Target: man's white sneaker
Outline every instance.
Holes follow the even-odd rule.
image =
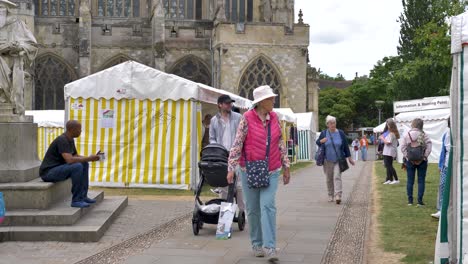
[[[253,246],[252,249],[255,257],[264,257],[265,255],[265,253],[262,247],[260,246]]]
[[[389,183],[390,184],[399,184],[400,183],[399,180],[396,180]]]
[[[387,181],[382,184],[389,184],[393,181]]]
[[[441,212],[439,211],[436,213],[430,215],[434,218],[435,218],[439,219],[441,214]]]
[[[273,263],[278,261],[279,260],[277,256],[276,248],[266,248],[266,254],[269,262],[273,262]]]

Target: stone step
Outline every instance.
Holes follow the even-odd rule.
[[[55,183],[45,182],[40,178],[37,178],[28,182],[4,183],[0,183],[0,190],[3,194],[7,211],[15,209],[47,209],[54,204],[71,196],[71,179]]]
[[[0,227],[0,241],[56,241],[79,242],[97,242],[103,236],[105,232],[120,213],[127,205],[128,201],[127,197],[117,196],[107,197],[99,204],[92,207],[87,214],[77,221],[74,225],[66,226],[14,226]]]
[[[45,210],[35,209],[23,209],[7,210],[4,221],[0,226],[53,226],[72,225],[76,222],[104,199],[104,195],[103,191],[97,192],[90,191],[87,196],[98,201],[90,207],[81,209],[82,208],[77,208],[71,207],[71,194],[69,198],[59,202]]]

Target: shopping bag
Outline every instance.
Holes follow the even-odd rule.
[[[0,224],[4,221],[5,215],[5,205],[4,201],[3,194],[4,193],[0,192]]]
[[[216,232],[216,239],[222,240],[226,240],[230,238],[231,237],[231,233],[232,225],[234,218],[234,216],[237,210],[237,205],[232,203],[222,202],[220,208],[219,216],[218,221]]]

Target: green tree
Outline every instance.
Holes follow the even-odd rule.
[[[319,126],[320,130],[325,129],[326,126],[325,121],[326,116],[329,115],[335,116],[337,119],[337,127],[341,129],[345,129],[350,126],[353,122],[355,111],[355,103],[352,96],[351,92],[347,89],[328,88],[320,91],[319,98]]]

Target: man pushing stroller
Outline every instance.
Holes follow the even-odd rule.
[[[230,151],[232,145],[235,139],[237,131],[242,115],[233,111],[232,110],[234,100],[233,100],[227,95],[221,95],[217,100],[219,112],[211,119],[209,134],[209,140],[210,144],[215,143],[223,145],[226,149],[226,150]],[[238,180],[236,185],[237,193],[237,204],[240,210],[245,210],[244,205],[241,184]],[[223,188],[218,188],[220,195],[221,199],[226,199],[228,192],[228,186]]]

